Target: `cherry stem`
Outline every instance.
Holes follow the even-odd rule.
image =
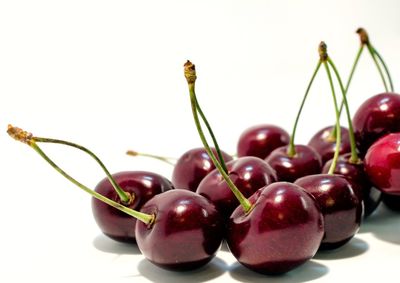
[[[386,81],[382,70],[379,64],[375,55],[374,48],[370,45],[372,44],[367,43],[367,47],[372,58],[377,68],[384,85],[385,91],[388,92],[388,89]]]
[[[210,157],[215,166],[222,176],[227,183],[232,192],[236,197],[240,203],[246,213],[250,211],[252,207],[250,201],[246,198],[244,196],[232,181],[212,151],[203,132],[201,124],[199,119],[198,106],[198,102],[196,98],[195,90],[195,86],[196,74],[195,67],[189,60],[185,64],[185,76],[188,82],[192,112],[196,127],[202,142],[206,151]],[[223,159],[220,161],[223,162]]]
[[[227,168],[224,160],[219,146],[215,136],[212,129],[201,108],[196,96],[194,96],[196,104],[197,111],[202,119],[209,133],[212,140],[219,159],[222,167],[226,174],[227,172],[228,174],[228,170]]]
[[[357,54],[351,70],[346,86],[345,91],[346,96],[354,74],[355,70],[357,66],[362,53],[364,49],[364,44],[361,44],[359,50]],[[339,111],[339,115],[340,117],[344,106],[344,99],[342,99],[342,100]],[[330,136],[333,138],[337,137],[336,136],[336,127],[335,127]]]
[[[15,139],[22,142],[27,144],[33,149],[47,162],[58,172],[71,182],[73,183],[84,191],[88,193],[95,198],[125,213],[143,222],[148,225],[152,225],[155,220],[155,215],[146,214],[141,212],[136,211],[125,206],[121,204],[107,198],[79,182],[68,174],[63,170],[48,157],[41,149],[37,144],[34,137],[29,133],[18,128],[9,125],[8,130],[9,135]]]
[[[391,92],[394,92],[394,88],[392,79],[388,68],[382,57],[375,48],[371,46],[374,53],[381,63],[385,70],[387,77],[389,81]]]
[[[302,111],[309,92],[317,73],[318,73],[319,69],[321,65],[321,61],[319,61],[317,65],[310,81],[308,85],[304,96],[303,97],[301,104],[296,117],[293,129],[288,148],[287,153],[289,157],[292,157],[296,155],[295,144],[294,142],[295,138],[296,131],[299,119]]]
[[[330,85],[332,93],[332,95],[334,103],[336,118],[336,129],[337,133],[336,138],[336,144],[334,156],[332,160],[332,162],[328,172],[328,174],[332,175],[333,174],[335,169],[336,169],[337,161],[339,156],[341,140],[341,132],[340,121],[339,110],[336,97],[335,90],[330,70],[326,60],[323,63],[326,70]]]
[[[359,163],[360,159],[357,153],[357,151],[354,132],[349,106],[347,98],[346,91],[343,86],[343,84],[338,71],[336,67],[330,57],[328,57],[327,61],[333,70],[338,81],[340,86],[343,98],[342,99],[343,102],[345,107],[348,124],[349,137],[351,150],[351,156],[349,162],[355,164]],[[339,118],[340,116],[340,111],[339,113]]]
[[[70,142],[62,140],[54,139],[39,137],[32,137],[32,140],[36,142],[48,143],[61,144],[75,148],[80,150],[90,155],[100,166],[107,176],[110,182],[118,195],[122,202],[122,203],[127,204],[131,203],[134,196],[131,195],[124,191],[117,183],[103,163],[93,152],[86,148],[80,145]]]
[[[156,155],[144,153],[139,152],[131,150],[128,150],[126,153],[127,155],[132,156],[139,156],[151,158],[159,160],[173,166],[175,166],[175,163],[177,159],[172,157],[167,157]]]

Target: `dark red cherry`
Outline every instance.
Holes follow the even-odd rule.
[[[173,170],[172,177],[172,183],[176,189],[187,189],[195,192],[197,188],[202,179],[209,173],[215,169],[215,167],[211,159],[204,148],[196,148],[188,151],[183,154],[177,161]],[[225,152],[221,151],[222,156],[226,162],[232,160],[232,157]],[[213,148],[213,153],[217,156],[217,151]]]
[[[333,158],[336,148],[336,138],[331,135],[333,130],[337,126],[329,126],[322,129],[315,134],[309,141],[308,145],[317,151],[320,155],[322,159],[322,164],[325,164],[329,160]],[[340,145],[339,154],[344,154],[350,152],[351,148],[350,147],[349,133],[347,128],[341,126],[341,141]]]
[[[364,217],[369,216],[378,206],[380,202],[382,197],[382,193],[370,183],[364,169],[364,164],[361,160],[356,163],[352,163],[349,161],[351,157],[351,153],[347,153],[349,154],[340,155],[337,162],[336,167],[333,173],[336,174],[343,175],[351,184],[353,189],[356,194],[364,203]],[[323,167],[322,173],[328,173],[332,160],[329,160]]]
[[[128,171],[116,173],[112,175],[118,185],[126,192],[131,194],[133,198],[133,202],[126,206],[132,209],[139,210],[143,204],[156,195],[165,191],[172,189],[172,183],[164,177],[155,173],[140,171]],[[109,237],[115,240],[123,242],[135,242],[135,232],[134,230],[136,219],[94,198],[92,200],[92,209],[94,218],[102,232]],[[105,178],[96,186],[95,191],[106,197],[121,204],[121,201],[108,179]]]
[[[381,93],[370,98],[363,103],[358,109],[353,118],[354,131],[358,148],[363,157],[364,156],[369,147],[378,139],[386,134],[400,131],[400,95],[395,93]]]
[[[382,200],[383,203],[390,209],[394,211],[400,211],[400,195],[391,195],[383,193]]]
[[[385,136],[376,141],[368,150],[364,160],[365,165],[365,169],[370,181],[380,190],[387,194],[400,195],[400,133],[393,133]]]
[[[210,261],[215,255],[221,244],[223,235],[222,222],[219,214],[214,205],[207,199],[193,192],[186,190],[172,190],[167,192],[157,195],[150,200],[142,207],[141,212],[155,215],[155,222],[149,226],[140,221],[137,221],[136,228],[136,237],[139,249],[148,260],[156,265],[166,269],[179,270],[190,270],[204,265]]]
[[[295,145],[296,154],[292,158],[287,154],[288,146],[283,146],[274,150],[270,154],[266,159],[266,162],[275,170],[277,175],[278,181],[282,181],[293,182],[297,179],[304,176],[320,173],[322,168],[322,164],[320,155],[316,151],[310,147],[305,145]]]
[[[314,256],[317,251],[324,233],[323,226],[323,217],[317,204],[313,197],[298,186],[290,183],[278,182],[260,189],[249,199],[254,207],[246,214],[241,206],[237,207],[229,219],[227,242],[230,250],[240,263],[252,270],[267,274],[278,274],[287,272],[302,264]]]
[[[303,177],[294,182],[305,190],[313,195],[319,205],[324,216],[325,234],[321,244],[321,249],[332,249],[340,247],[349,241],[358,231],[361,223],[363,211],[363,205],[353,190],[349,181],[342,175],[317,174]]]
[[[245,197],[249,197],[260,188],[270,184],[276,181],[276,175],[274,170],[263,160],[257,157],[241,157],[226,164],[228,170],[228,174],[232,181]],[[232,212],[239,204],[239,202],[217,169],[215,169],[204,178],[198,186],[197,193],[204,196],[217,206],[216,207],[224,219],[228,219]]]
[[[245,130],[241,135],[238,142],[237,147],[237,153],[239,157],[246,156],[253,156],[258,157],[262,159],[266,158],[273,150],[279,147],[289,144],[290,137],[288,133],[283,129],[277,126],[268,124],[254,126]]]

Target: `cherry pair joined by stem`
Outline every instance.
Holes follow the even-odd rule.
[[[204,146],[222,177],[240,203],[230,217],[227,226],[226,237],[229,248],[240,263],[253,270],[261,273],[276,274],[287,272],[302,264],[314,256],[320,244],[323,234],[323,218],[318,206],[312,196],[299,187],[289,183],[280,182],[259,188],[248,200],[231,179],[228,169],[220,163],[211,150],[201,126],[198,110],[198,104],[195,93],[195,83],[197,76],[194,64],[189,61],[185,65],[185,74],[188,84],[193,116],[200,137]]]
[[[213,204],[204,197],[187,190],[169,190],[156,195],[144,204],[142,208],[145,212],[141,212],[129,208],[125,205],[135,202],[134,197],[125,192],[126,200],[121,202],[110,199],[78,182],[52,161],[38,146],[37,142],[54,142],[71,145],[67,142],[35,137],[31,134],[18,128],[9,126],[8,131],[9,135],[17,140],[27,144],[32,148],[54,168],[67,179],[95,198],[137,219],[136,225],[131,227],[135,232],[135,237],[139,248],[145,257],[153,263],[163,268],[175,270],[187,270],[201,267],[214,257],[222,242],[223,230],[220,215]],[[107,174],[110,182],[114,185],[116,182],[111,175]],[[101,162],[102,167],[106,170]]]

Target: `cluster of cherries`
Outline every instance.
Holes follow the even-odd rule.
[[[393,93],[393,85],[386,65],[377,51],[371,44],[364,29],[358,29],[361,45],[346,86],[342,82],[338,72],[327,52],[325,43],[319,44],[319,60],[301,104],[291,137],[283,128],[267,124],[248,128],[240,137],[235,158],[220,150],[213,131],[202,110],[195,94],[196,71],[194,65],[188,60],[183,67],[188,84],[193,117],[204,148],[191,149],[182,155],[174,164],[172,182],[159,174],[141,171],[129,171],[110,174],[98,157],[85,147],[62,140],[37,137],[17,127],[9,126],[7,131],[12,137],[29,145],[59,172],[76,185],[93,196],[92,207],[95,220],[104,234],[117,241],[136,243],[144,256],[155,265],[172,270],[188,270],[198,268],[209,262],[216,254],[223,240],[240,263],[252,270],[266,274],[280,274],[290,271],[313,257],[318,250],[339,248],[345,244],[357,233],[363,218],[371,214],[382,199],[392,208],[400,208],[400,95]],[[309,91],[320,67],[324,67],[329,79],[336,116],[336,124],[321,130],[312,137],[308,145],[295,145],[294,140],[298,121]],[[85,152],[95,159],[107,175],[93,190],[80,183],[55,164],[41,149],[37,143],[56,143],[74,147]],[[372,97],[364,102],[351,120],[346,95],[358,61],[364,48],[368,49],[383,80],[386,92]],[[332,69],[342,94],[342,103],[339,108],[332,76]],[[347,116],[348,128],[340,127],[340,115],[344,107]],[[203,125],[212,139],[213,146],[209,146]]]

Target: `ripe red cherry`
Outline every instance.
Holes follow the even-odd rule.
[[[173,190],[157,195],[150,200],[142,207],[141,212],[148,214],[154,214],[156,220],[150,226],[140,221],[136,222],[136,237],[139,249],[148,260],[156,265],[166,269],[179,270],[188,270],[197,268],[202,266],[209,262],[215,255],[221,244],[223,235],[223,225],[219,214],[214,205],[207,199],[193,192],[185,190]]]
[[[126,206],[132,209],[138,210],[151,198],[160,193],[173,189],[172,183],[164,177],[155,173],[143,171],[128,171],[116,173],[112,175],[119,186],[126,192],[133,196],[133,202]],[[92,202],[92,211],[96,222],[103,233],[112,239],[123,242],[136,242],[134,228],[137,220],[131,216],[116,209],[93,197]],[[105,178],[96,186],[95,191],[106,197],[119,203],[122,203],[115,190],[108,179]]]
[[[370,181],[382,191],[387,194],[400,195],[400,133],[392,133],[381,138],[373,144],[368,150],[364,161],[365,165],[365,169]]]
[[[364,203],[364,217],[369,216],[378,206],[380,202],[382,197],[382,193],[375,187],[369,181],[364,169],[364,163],[360,160],[356,163],[350,163],[351,154],[349,152],[348,154],[340,155],[337,162],[336,167],[333,173],[338,174],[343,176],[350,182],[353,189],[356,194]],[[322,173],[328,173],[332,160],[330,160],[325,164],[323,168]]]
[[[370,146],[378,139],[386,134],[400,131],[400,95],[395,93],[381,93],[370,98],[363,103],[358,109],[354,116],[353,121],[354,129],[358,148],[361,154],[364,155]]]
[[[215,167],[212,161],[207,153],[204,148],[196,148],[188,151],[183,154],[177,161],[173,170],[172,177],[172,183],[176,189],[187,189],[195,192],[197,188],[202,179],[209,173],[215,169]],[[225,152],[221,151],[222,156],[226,162],[232,160],[232,157]],[[213,148],[213,152],[217,155],[215,149]]]
[[[332,132],[336,126],[329,126],[322,129],[315,134],[309,141],[308,145],[317,151],[320,155],[322,159],[322,164],[325,164],[329,160],[333,158],[336,148],[336,138],[332,136]],[[350,147],[349,133],[347,128],[341,126],[341,140],[339,154],[344,154],[350,152],[351,148]]]
[[[296,154],[292,157],[290,157],[287,152],[289,146],[285,146],[278,148],[271,152],[269,156],[265,159],[268,164],[276,171],[278,181],[282,181],[293,182],[297,179],[304,176],[320,173],[322,168],[322,164],[320,155],[312,148],[308,146],[304,145],[295,145]]]
[[[321,243],[321,249],[332,249],[340,247],[349,241],[358,231],[361,223],[363,211],[363,207],[362,203],[356,195],[351,186],[344,176],[338,175],[318,174],[300,178],[295,183],[314,196],[321,209],[324,216],[324,228],[325,232],[324,237]]]
[[[276,181],[276,175],[274,170],[263,160],[257,157],[241,157],[226,164],[228,170],[228,174],[232,181],[245,197],[249,197],[260,188],[270,184]],[[217,169],[215,169],[204,178],[198,186],[197,193],[206,197],[214,204],[224,219],[228,219],[232,212],[239,204],[239,202]]]
[[[252,270],[267,274],[278,274],[287,272],[302,264],[314,256],[319,246],[324,233],[323,217],[313,197],[298,186],[284,182],[278,182],[260,189],[249,199],[254,207],[246,214],[241,206],[235,209],[229,220],[228,227],[227,242],[230,250],[240,263]]]
[[[262,159],[266,158],[273,150],[281,146],[287,145],[289,143],[290,137],[288,133],[283,129],[277,126],[268,124],[254,126],[245,130],[241,135],[238,142],[237,147],[237,151],[238,157],[247,156],[253,156],[258,157]]]

